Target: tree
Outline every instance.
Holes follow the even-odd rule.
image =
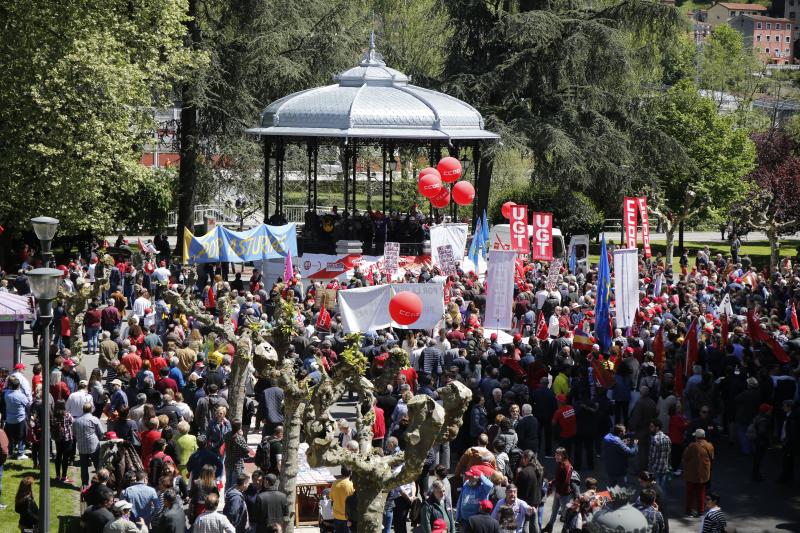
[[[716,27],[712,33],[705,41],[697,58],[698,86],[708,91],[707,95],[715,101],[718,110],[722,109],[724,104],[732,98],[737,108],[737,115],[742,124],[746,122],[755,95],[763,90],[767,79],[765,62],[759,59],[752,48],[745,47],[741,33],[726,24],[721,24]]]
[[[88,310],[89,302],[100,298],[103,293],[110,288],[109,279],[110,270],[115,264],[112,256],[105,254],[95,266],[95,280],[94,284],[80,283],[74,292],[67,292],[63,286],[59,286],[57,300],[63,305],[65,314],[69,320],[70,331],[76,331],[75,335],[70,335],[70,350],[75,358],[80,358],[83,348],[83,336],[79,334],[83,325],[86,311]]]
[[[346,0],[302,0],[286,2],[276,0],[215,2],[207,0],[188,0],[188,14],[185,35],[186,50],[204,52],[210,60],[181,85],[180,166],[177,194],[179,236],[184,226],[192,230],[194,205],[204,187],[202,181],[222,182],[247,195],[250,200],[262,200],[260,172],[263,166],[262,148],[243,134],[244,129],[255,125],[262,110],[269,103],[290,93],[327,82],[332,74],[353,64],[357,56],[356,50],[367,46],[368,25],[357,3]]]
[[[169,201],[169,190],[161,187],[150,170],[139,163],[142,148],[153,129],[152,107],[169,102],[171,83],[198,59],[181,47],[185,6],[182,0],[143,0],[133,3],[121,0],[42,3],[31,0],[10,0],[0,5],[0,18],[5,22],[0,39],[0,63],[5,69],[0,81],[0,133],[2,152],[0,171],[7,185],[0,200],[1,224],[12,230],[27,229],[32,209],[60,219],[60,234],[67,235],[87,231],[102,235],[141,216],[139,210],[122,208],[155,196]],[[166,218],[166,209],[159,214]]]
[[[310,466],[348,466],[352,471],[354,484],[357,488],[358,533],[370,533],[381,530],[384,508],[388,492],[394,488],[417,479],[421,473],[429,450],[435,446],[451,440],[457,436],[464,415],[472,396],[470,389],[456,380],[437,390],[441,405],[426,395],[416,395],[408,403],[409,425],[405,433],[405,448],[403,452],[385,457],[374,454],[371,445],[372,437],[374,385],[363,376],[368,361],[359,350],[360,335],[350,336],[350,345],[343,353],[343,363],[331,381],[317,386],[309,404],[313,416],[305,426],[310,448],[307,453]],[[341,447],[338,442],[336,424],[329,410],[348,388],[357,392],[359,400],[356,412],[356,438],[359,444],[359,452],[354,452]],[[400,350],[394,352],[393,357],[407,361],[408,354]],[[401,367],[393,366],[395,373]]]
[[[659,156],[662,163],[648,192],[651,199],[648,203],[650,209],[664,224],[666,235],[666,260],[671,266],[675,231],[683,222],[692,217],[709,213],[713,210],[725,211],[746,192],[740,181],[753,168],[755,160],[755,148],[745,129],[737,128],[734,117],[719,114],[713,99],[701,96],[693,82],[684,79],[651,103],[650,112],[656,128],[668,137],[664,138]]]
[[[746,178],[745,186],[749,185],[747,197],[732,208],[731,213],[735,219],[752,228],[766,233],[770,246],[770,267],[773,272],[777,269],[780,255],[779,236],[794,233],[800,226],[800,220],[796,217],[800,209],[800,160],[797,143],[783,130],[772,129],[752,135],[758,156],[758,165]]]
[[[506,146],[527,146],[535,157],[534,177],[561,185],[563,189],[586,192],[599,206],[642,183],[651,163],[645,155],[645,142],[652,148],[659,139],[650,132],[642,112],[641,97],[644,90],[633,68],[643,61],[631,44],[630,35],[649,35],[651,40],[667,43],[679,34],[683,21],[677,9],[654,1],[628,0],[605,2],[571,1],[508,0],[500,1],[447,2],[447,7],[458,30],[452,37],[443,86],[450,93],[469,102],[481,111],[489,129],[502,133]],[[481,175],[487,177],[479,185],[478,198],[485,202],[493,164],[491,151],[481,162]],[[643,169],[641,173],[631,174],[626,168]]]

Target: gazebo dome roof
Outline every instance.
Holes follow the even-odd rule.
[[[358,65],[334,76],[335,84],[301,91],[284,97],[268,105],[262,113],[260,126],[246,131],[256,135],[302,137],[307,136],[349,138],[422,139],[483,139],[488,140],[497,139],[498,135],[485,130],[482,115],[470,105],[449,95],[409,84],[410,78],[403,73],[388,67],[376,51],[373,36],[369,48]]]

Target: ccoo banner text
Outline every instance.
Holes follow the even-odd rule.
[[[188,229],[184,229],[184,264],[225,262],[236,263],[282,258],[289,252],[295,256],[297,255],[296,228],[294,222],[280,226],[271,226],[264,224],[242,232],[235,232],[221,226],[216,226],[213,230],[202,236],[194,236]]]

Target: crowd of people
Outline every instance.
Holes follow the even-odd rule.
[[[763,481],[763,462],[769,448],[781,447],[781,483],[793,483],[800,442],[796,300],[800,286],[800,266],[784,259],[775,273],[754,269],[746,257],[734,259],[699,251],[693,261],[681,260],[675,271],[659,256],[640,261],[640,306],[634,328],[613,331],[610,348],[602,350],[594,328],[598,272],[560,272],[554,287],[546,288],[547,265],[520,260],[515,284],[514,329],[506,340],[481,328],[486,292],[485,279],[460,270],[445,283],[445,313],[438,328],[428,332],[392,329],[364,332],[361,350],[369,362],[369,375],[379,375],[392,347],[408,353],[408,365],[375,396],[374,454],[402,453],[409,421],[408,403],[416,394],[438,399],[437,388],[458,380],[472,390],[472,400],[456,439],[430,450],[418,480],[389,490],[383,512],[383,532],[463,533],[585,531],[595,512],[621,498],[631,502],[655,533],[669,531],[669,519],[682,513],[704,533],[722,532],[727,527],[719,487],[712,485],[718,453],[739,454],[750,461],[752,483]],[[240,419],[229,418],[228,387],[235,350],[209,342],[205,325],[166,303],[165,290],[188,281],[187,270],[163,260],[157,268],[139,270],[121,261],[110,270],[111,290],[88,305],[82,331],[72,331],[62,305],[54,313],[50,391],[43,391],[40,364],[0,370],[2,421],[0,444],[3,461],[38,460],[42,416],[50,416],[56,483],[81,488],[82,522],[88,532],[280,532],[291,514],[286,495],[278,488],[284,454],[283,391],[273,379],[249,369]],[[338,282],[291,279],[268,280],[256,270],[246,283],[240,274],[228,282],[218,264],[214,277],[195,286],[195,298],[213,314],[215,300],[232,291],[238,302],[231,318],[238,328],[273,323],[282,298],[296,301],[298,316],[286,358],[294,358],[297,375],[318,382],[336,371],[347,342],[338,312],[319,309],[314,295],[322,288],[336,288]],[[358,488],[348,467],[342,467],[334,484],[319,497],[319,528],[337,533],[356,531]],[[14,500],[21,531],[39,530],[33,477],[24,477]],[[94,280],[97,254],[64,264],[63,288],[68,291]],[[339,446],[359,448],[351,421],[339,419]],[[348,287],[387,282],[381,271],[356,272]],[[27,293],[24,273],[0,285],[0,290]],[[442,278],[436,267],[408,274],[419,283]],[[667,497],[684,489],[684,509],[668,509]],[[72,337],[85,338],[85,353],[72,353]],[[260,445],[248,445],[247,434],[261,432]],[[80,466],[80,479],[70,480],[70,466]]]

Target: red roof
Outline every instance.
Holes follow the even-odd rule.
[[[769,9],[767,7],[759,4],[753,4],[733,3],[721,2],[717,4],[731,10],[737,10],[760,11],[766,11]]]

